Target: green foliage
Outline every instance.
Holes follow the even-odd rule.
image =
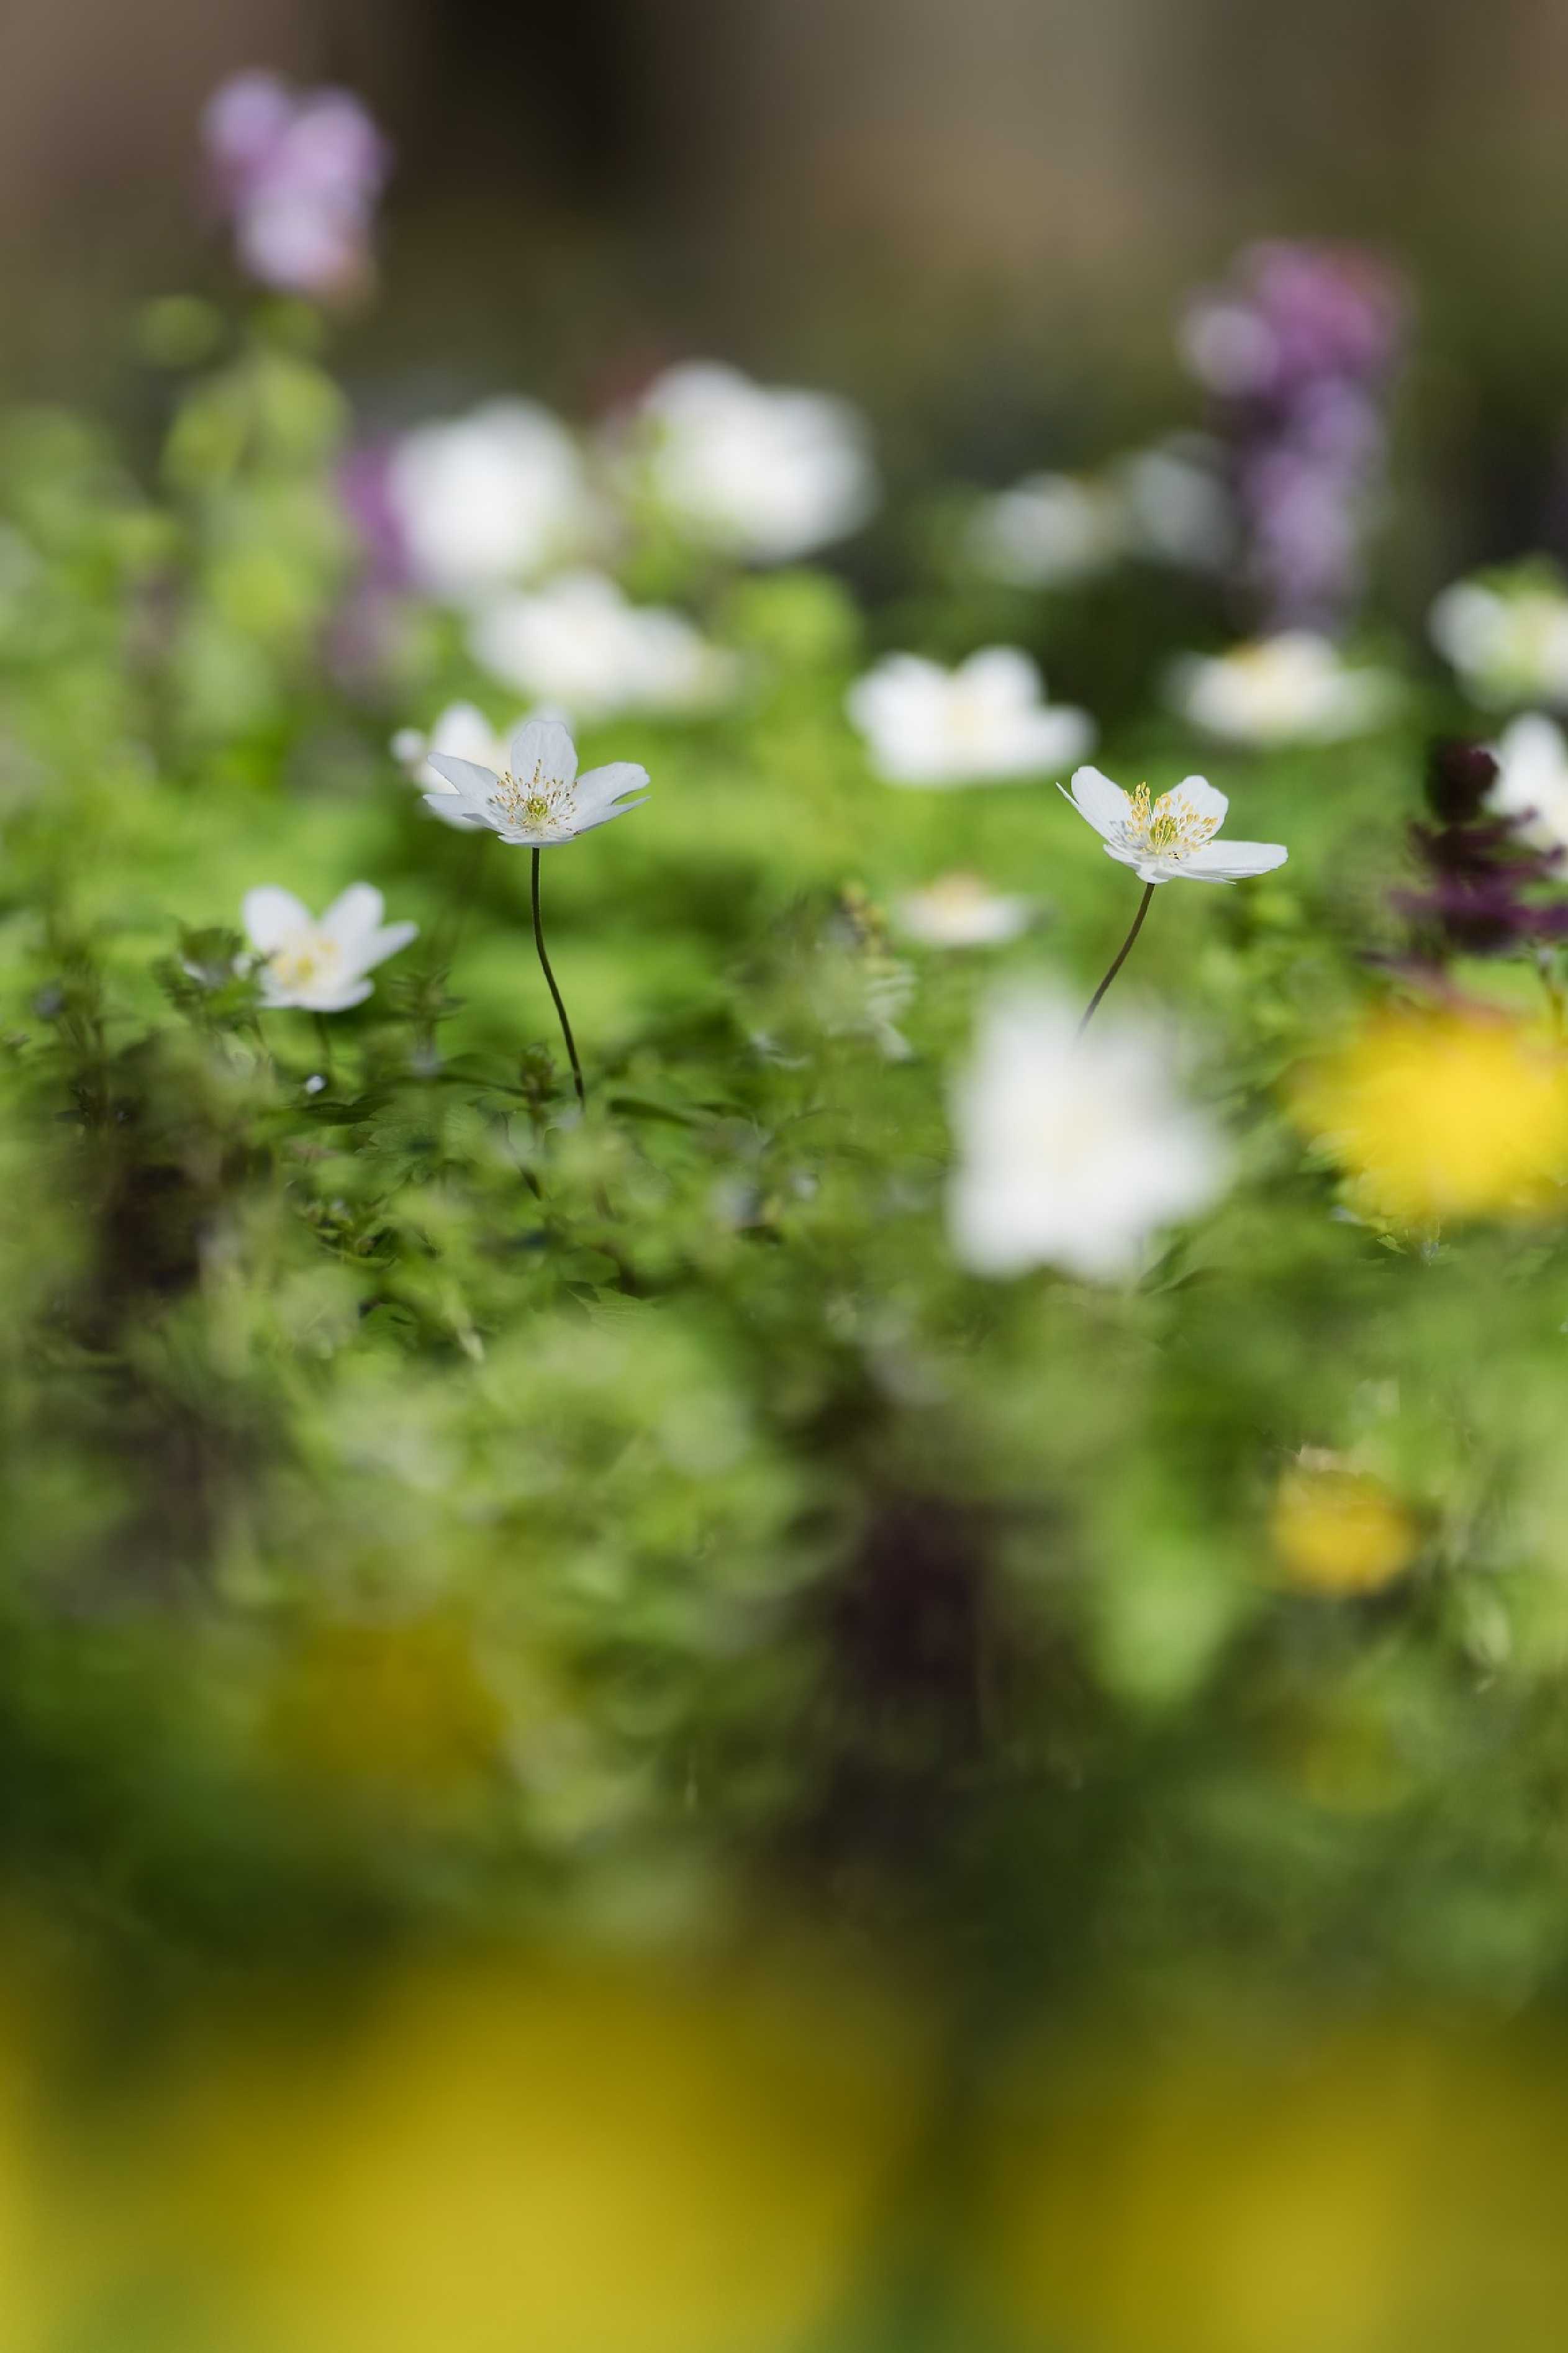
[[[1163,892],[1124,987],[1181,1008],[1205,1040],[1199,1081],[1236,1137],[1235,1189],[1135,1287],[976,1281],[953,1265],[943,1226],[948,1083],[993,971],[1052,966],[1087,989],[1126,926],[1132,884],[1048,788],[900,793],[875,781],[841,710],[866,647],[855,602],[825,575],[710,583],[710,626],[746,657],[745,695],[711,720],[604,726],[584,757],[645,760],[655,787],[645,810],[544,860],[552,949],[589,1069],[579,1118],[529,935],[526,860],[431,823],[384,748],[392,728],[484,687],[432,617],[412,612],[380,702],[335,683],[322,649],[353,567],[331,484],[344,405],[286,309],[178,396],[154,493],[74,417],[13,417],[0,428],[0,1112],[5,1654],[0,1662],[0,1864],[121,1946],[337,1943],[447,1917],[700,1936],[764,1901],[889,1931],[1006,2000],[1110,1978],[1210,1999],[1243,1972],[1518,1995],[1555,1982],[1568,1954],[1555,1833],[1568,1768],[1559,1698],[1568,1643],[1562,1429],[1563,1242],[1483,1230],[1423,1251],[1345,1218],[1282,1114],[1279,1082],[1367,993],[1419,758],[1415,717],[1362,746],[1220,764],[1239,831],[1289,842],[1290,865],[1245,892]],[[266,1010],[235,919],[246,889],[276,881],[317,906],[363,875],[423,932],[349,1015]],[[1304,1446],[1352,1460],[1385,1484],[1419,1534],[1410,1571],[1362,1600],[1283,1591],[1267,1534],[1279,1476]],[[1038,893],[1046,926],[994,960],[900,945],[886,913],[900,892],[957,865]],[[205,364],[220,332],[199,305],[162,304],[143,337],[160,366]],[[1144,702],[1104,758],[1171,782],[1192,759]],[[930,590],[931,644],[973,645],[972,589]]]

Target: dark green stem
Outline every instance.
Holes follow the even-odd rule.
[[[1140,932],[1157,885],[1151,881],[1145,884],[1144,892],[1130,930],[1119,952],[1091,998],[1079,1023],[1078,1034],[1081,1036],[1126,959]]]
[[[580,1107],[585,1108],[585,1091],[582,1070],[564,1005],[547,956],[542,931],[540,892],[542,851],[537,846],[531,849],[531,902],[534,936],[539,960],[552,998],[570,1060]]]

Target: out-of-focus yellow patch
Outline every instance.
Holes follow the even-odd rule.
[[[1177,2057],[1146,2044],[1132,2057],[1114,2030],[1080,2031],[1072,2054],[1009,2067],[1000,2080],[978,2203],[977,2295],[1028,2353],[1410,2353],[1493,2345],[1513,2353],[1557,2353],[1568,2293],[1568,2242],[1561,2224],[1561,2183],[1568,2140],[1568,2069],[1561,2043],[1535,2034],[1510,2039],[1453,2022],[1427,2032],[1373,2025],[1335,2036],[1289,2037],[1256,2047],[1192,2037]]]
[[[1409,1565],[1420,1537],[1412,1514],[1379,1479],[1323,1459],[1307,1456],[1285,1472],[1276,1491],[1268,1532],[1278,1568],[1289,1583],[1304,1590],[1333,1597],[1372,1593],[1391,1582]]]
[[[479,1671],[469,1630],[454,1617],[433,1615],[409,1620],[327,1622],[310,1629],[279,1673],[264,1725],[268,1747],[289,1767],[352,1790],[438,1797],[460,1791],[494,1768],[501,1756],[506,1729],[506,1710]]]
[[[218,2033],[138,2142],[137,2170],[158,2184],[142,2238],[287,2353],[780,2353],[801,2343],[862,2274],[915,2141],[930,2094],[927,2041],[904,2015],[832,1977],[820,1986],[718,1972],[710,1977],[501,1961],[420,1969],[395,1983],[355,2021],[326,2038],[262,2019]]]
[[[1560,1211],[1568,1200],[1562,1185],[1568,1169],[1568,1058],[1533,1026],[1483,1008],[1391,1009],[1373,1017],[1348,1044],[1299,1075],[1292,1095],[1296,1118],[1348,1171],[1355,1198],[1369,1213],[1424,1226],[1485,1215],[1535,1217]]]

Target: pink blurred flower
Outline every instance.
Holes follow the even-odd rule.
[[[374,210],[390,169],[390,148],[366,110],[352,93],[329,88],[296,95],[274,74],[256,69],[233,77],[216,91],[203,114],[203,138],[212,185],[234,227],[238,259],[250,275],[278,290],[332,301],[363,289],[370,275]]]

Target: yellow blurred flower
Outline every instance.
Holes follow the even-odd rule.
[[[1479,1215],[1539,1215],[1563,1207],[1562,1180],[1568,1168],[1568,1059],[1534,1027],[1485,1008],[1394,1008],[1373,1017],[1348,1044],[1300,1074],[1294,1090],[1295,1116],[1350,1172],[1358,1198],[1373,1213],[1421,1225]]]
[[[1305,1590],[1329,1595],[1354,1595],[1373,1591],[1393,1581],[1409,1564],[1420,1541],[1415,1521],[1400,1501],[1377,1478],[1346,1468],[1331,1458],[1309,1450],[1279,1481],[1270,1518],[1270,1540],[1277,1562],[1287,1581]]]
[[[1129,2059],[1124,2032],[1079,2028],[1072,2058],[1010,2071],[1000,2090],[986,2147],[975,2277],[982,2300],[999,2314],[1023,2353],[1430,2353],[1434,2347],[1507,2346],[1509,2353],[1556,2353],[1568,2289],[1568,2243],[1561,2226],[1561,2179],[1568,2141],[1568,2070],[1562,2044],[1537,2031],[1500,2044],[1493,2021],[1430,2033],[1375,2023],[1331,2037],[1191,2040],[1173,2056],[1146,2042]]]
[[[479,1670],[470,1630],[455,1618],[438,1614],[405,1620],[338,1620],[313,1625],[282,1667],[264,1722],[264,1736],[272,1753],[296,1770],[363,1794],[439,1796],[471,1788],[495,1770],[504,1754],[507,1717],[501,1701]]]
[[[499,1959],[410,1971],[329,2037],[282,2019],[242,2020],[216,2035],[137,2143],[137,2172],[157,2185],[142,2225],[144,2268],[156,2250],[288,2353],[780,2353],[805,2339],[859,2274],[925,2113],[926,2038],[902,2013],[834,1978],[816,1986],[715,1971],[692,1978],[582,1963],[568,1970]]]

